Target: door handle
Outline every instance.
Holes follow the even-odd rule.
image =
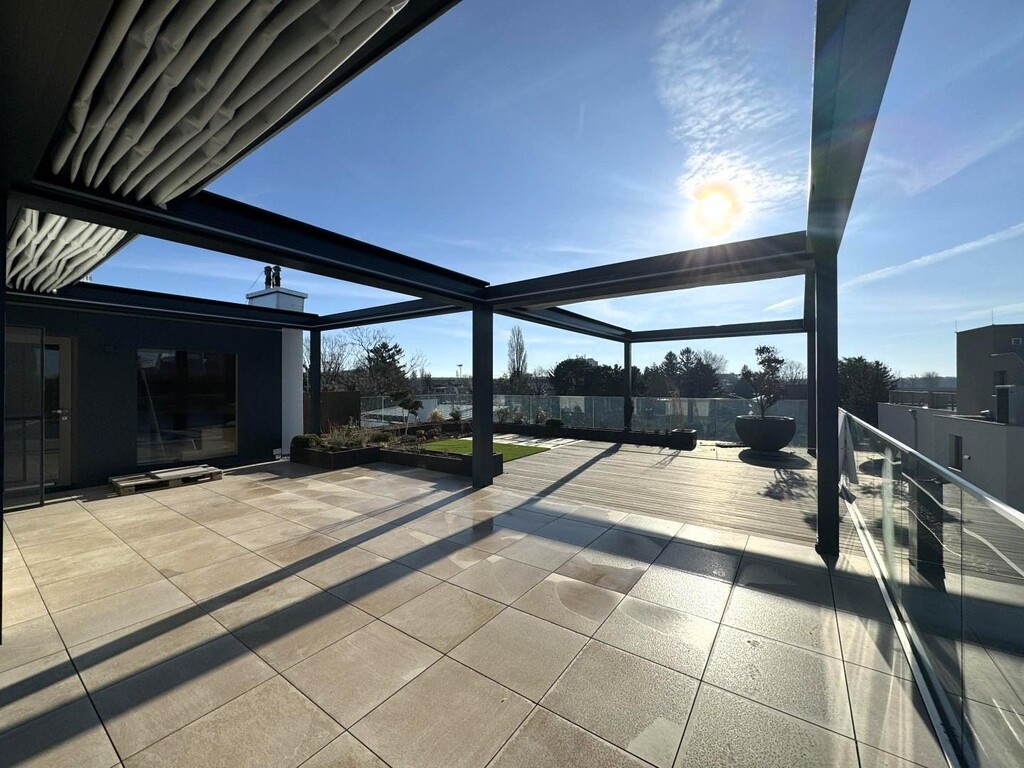
[[[70,409],[55,409],[50,412],[54,415],[59,416],[61,421],[67,421],[70,413]]]

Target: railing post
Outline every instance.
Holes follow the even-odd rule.
[[[834,556],[839,554],[839,415],[838,388],[838,294],[836,249],[828,246],[823,253],[816,253],[815,286],[816,376],[817,520],[817,537],[816,550],[823,556]]]
[[[472,371],[473,383],[472,406],[472,486],[479,488],[491,485],[493,477],[493,309],[486,305],[474,305],[472,312]]]
[[[623,359],[624,359],[623,406],[623,425],[625,431],[631,431],[632,419],[634,409],[632,399],[632,381],[631,342],[623,342],[624,354]]]
[[[310,405],[309,409],[310,417],[310,431],[316,434],[320,434],[322,421],[321,410],[322,384],[321,376],[322,370],[322,348],[321,331],[313,328],[310,332],[310,355],[308,375]]]

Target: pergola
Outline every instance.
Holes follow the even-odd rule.
[[[607,265],[496,285],[202,190],[218,174],[310,109],[454,5],[454,0],[362,1],[365,13],[334,28],[337,49],[358,32],[361,36],[323,79],[310,76],[308,93],[268,117],[268,126],[248,139],[235,153],[199,166],[191,158],[161,170],[163,181],[142,195],[153,176],[132,182],[130,159],[98,160],[77,175],[59,162],[67,131],[106,44],[117,24],[127,29],[129,0],[88,0],[54,9],[33,0],[9,2],[2,49],[4,64],[0,185],[6,206],[8,243],[1,302],[67,306],[92,311],[201,319],[221,323],[304,329],[311,333],[310,388],[319,391],[320,334],[327,330],[464,311],[472,313],[474,412],[490,413],[493,395],[493,317],[495,313],[622,343],[625,374],[623,395],[630,397],[631,348],[633,343],[799,333],[807,336],[809,445],[817,451],[818,549],[822,554],[839,554],[837,256],[910,0],[818,0],[815,34],[810,172],[806,230]],[[418,297],[384,306],[320,316],[82,283],[78,279],[135,235],[149,236]],[[584,301],[802,275],[806,278],[802,316],[788,320],[633,331],[564,310],[563,305]],[[53,214],[91,226],[92,239],[69,251],[15,251],[14,232],[25,232],[25,210]],[[492,420],[473,419],[473,484],[479,487],[491,484]],[[182,147],[205,139],[200,135],[178,140]],[[115,181],[94,182],[106,169]],[[318,398],[312,398],[314,423],[318,423]],[[29,284],[13,280],[32,273]]]

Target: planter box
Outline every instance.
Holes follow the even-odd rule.
[[[293,446],[290,451],[291,461],[329,470],[343,469],[380,460],[381,449],[377,446],[354,448],[337,451],[330,451]]]
[[[436,452],[426,451],[419,453],[388,449],[381,449],[379,460],[414,467],[470,477],[472,476],[472,455],[466,455],[450,454],[446,456]],[[499,453],[493,453],[492,458],[492,476],[497,476],[503,474],[503,456]]]
[[[697,442],[696,430],[690,429],[674,430],[667,434],[653,434],[619,430],[564,426],[560,428],[531,424],[495,423],[495,431],[537,437],[562,438],[663,447],[679,450],[695,450]]]
[[[472,456],[454,454],[447,456],[433,452],[418,453],[382,448],[375,446],[334,451],[304,448],[296,446],[291,448],[290,457],[292,461],[328,470],[336,470],[373,462],[383,461],[464,476],[472,477]],[[503,456],[495,452],[492,456],[492,477],[503,474]]]

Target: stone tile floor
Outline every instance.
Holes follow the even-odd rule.
[[[222,481],[117,499],[93,493],[4,517],[3,640],[0,655],[0,765],[109,766],[429,766],[787,766],[945,766],[865,560],[845,555],[831,571],[805,546],[644,516],[530,497],[497,488],[473,491],[462,478],[378,465],[330,473],[279,463],[226,474]]]

